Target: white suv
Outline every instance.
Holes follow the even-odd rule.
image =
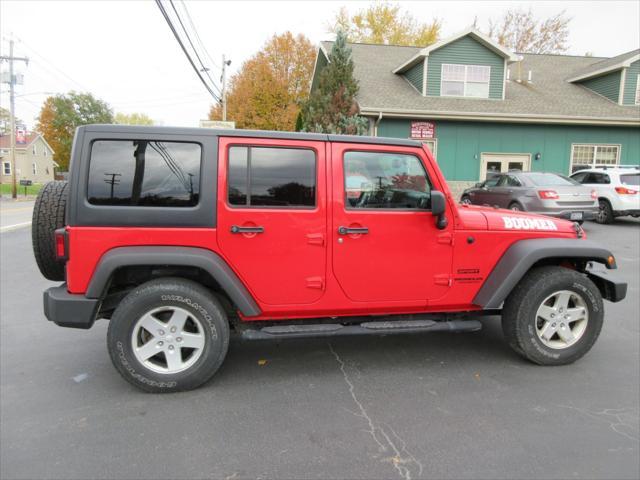
[[[621,167],[606,167],[581,170],[571,175],[572,179],[580,183],[594,188],[597,192],[599,203],[599,212],[596,218],[597,223],[612,223],[615,217],[630,215],[634,217],[640,217],[640,166]]]

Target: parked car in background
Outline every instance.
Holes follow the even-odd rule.
[[[608,168],[608,167],[580,170],[570,177],[581,184],[596,190],[598,198],[599,210],[595,221],[605,224],[612,223],[616,217],[627,216],[640,217],[640,166]]]
[[[595,189],[586,187],[568,177],[554,173],[513,171],[496,175],[473,187],[464,191],[461,197],[461,204],[490,205],[517,211],[523,211],[567,219],[580,222],[591,219],[595,219],[599,208]]]

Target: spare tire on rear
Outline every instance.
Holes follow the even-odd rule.
[[[55,230],[65,227],[65,214],[68,192],[68,183],[64,181],[51,181],[44,185],[37,196],[34,207],[32,221],[32,244],[35,258],[40,271],[45,278],[54,281],[60,281],[65,279],[64,262],[57,260],[55,245]]]

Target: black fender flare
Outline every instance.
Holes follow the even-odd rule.
[[[136,246],[132,247],[120,247],[110,250],[104,254],[98,263],[85,294],[86,298],[101,299],[106,290],[114,272],[119,268],[133,266],[157,265],[162,266],[183,266],[200,268],[210,274],[236,305],[242,314],[248,317],[260,315],[261,311],[253,297],[235,273],[222,257],[210,250],[196,247],[144,246]]]
[[[533,265],[541,260],[549,258],[558,259],[578,259],[602,263],[608,268],[616,268],[615,262],[609,264],[608,259],[612,255],[610,251],[596,243],[588,240],[543,238],[541,239],[530,239],[517,241],[507,249],[489,275],[473,299],[473,303],[486,309],[499,309],[507,297]]]

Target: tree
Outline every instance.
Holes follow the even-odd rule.
[[[515,52],[544,54],[549,53],[562,53],[568,50],[567,40],[569,33],[569,24],[572,18],[565,16],[565,10],[544,20],[536,20],[531,10],[512,9],[507,11],[502,18],[495,20],[490,20],[488,35],[505,47]]]
[[[10,134],[11,128],[11,120],[10,111],[0,106],[0,135]],[[15,122],[16,126],[24,125],[23,121],[16,117]]]
[[[440,33],[441,23],[438,19],[434,19],[429,23],[422,23],[415,19],[409,12],[403,11],[399,5],[387,3],[375,3],[351,16],[343,6],[336,15],[333,23],[329,30],[334,33],[340,31],[345,32],[350,42],[419,46],[427,46],[437,41]]]
[[[131,125],[144,125],[148,126],[150,125],[154,125],[154,121],[150,117],[143,113],[135,113],[127,114],[119,112],[115,114],[114,121],[116,124]]]
[[[351,50],[348,46],[346,35],[339,30],[329,56],[329,63],[320,74],[318,86],[311,94],[310,99],[303,105],[301,122],[303,131],[325,133],[365,135],[367,128],[367,120],[359,115],[359,108],[355,98],[358,91],[358,81],[353,77],[354,65],[351,55]]]
[[[83,125],[95,123],[114,123],[113,113],[108,104],[96,98],[91,93],[80,93],[72,91],[67,94],[60,94],[48,97],[45,101],[38,116],[36,128],[45,138],[55,152],[53,159],[63,172],[68,169],[72,143],[76,127]]]
[[[316,50],[312,43],[303,35],[293,36],[289,31],[281,35],[274,35],[258,53],[244,63],[238,72],[231,78],[227,101],[227,114],[229,119],[235,121],[237,127],[245,129],[284,130],[290,131],[294,129],[301,104],[308,96],[315,60]],[[221,120],[221,104],[212,106],[209,115],[209,120]]]

